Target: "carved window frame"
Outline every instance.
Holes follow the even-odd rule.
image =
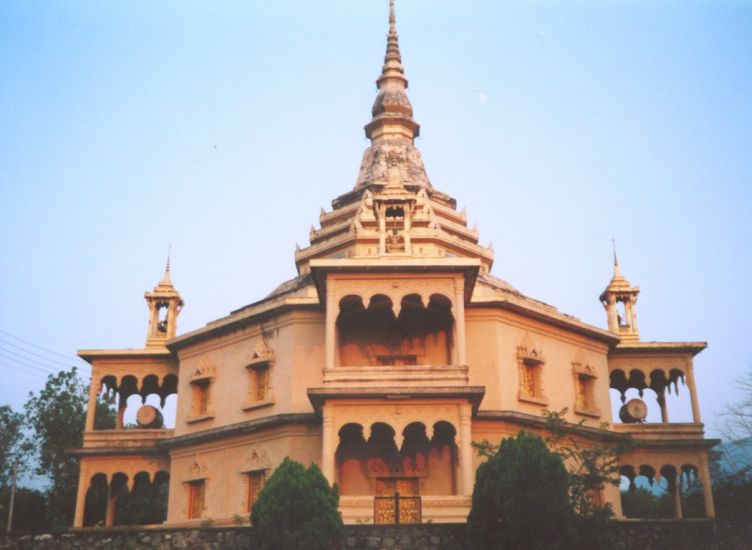
[[[246,470],[242,474],[242,489],[243,493],[242,507],[243,513],[249,514],[252,512],[253,506],[257,500],[260,493],[263,489],[268,479],[268,473],[270,469],[265,467]],[[261,480],[256,492],[253,493],[254,484],[253,483],[254,478]]]
[[[243,410],[248,411],[264,407],[274,405],[274,398],[271,381],[272,369],[274,361],[273,353],[263,343],[264,350],[254,352],[245,367],[248,373],[249,384],[247,397],[243,406]],[[259,388],[259,384],[263,384],[263,388]]]
[[[518,400],[526,402],[534,403],[538,405],[548,405],[549,401],[543,390],[543,367],[546,361],[541,351],[525,341],[517,348],[517,356],[519,377],[518,392]],[[532,392],[530,388],[532,385]]]
[[[596,385],[598,377],[596,368],[582,359],[578,358],[572,363],[575,386],[574,412],[581,415],[599,418],[602,414],[598,406],[596,396]]]
[[[201,519],[206,508],[207,478],[196,478],[184,482],[186,489],[186,518],[190,520],[197,519]],[[198,491],[200,487],[201,505],[201,509],[197,510],[196,500]]]
[[[213,389],[215,368],[207,361],[203,361],[192,373],[189,382],[191,390],[191,409],[186,423],[193,423],[211,419],[215,417],[213,397]]]

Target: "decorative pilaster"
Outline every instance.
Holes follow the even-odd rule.
[[[336,322],[338,311],[338,307],[336,295],[330,281],[327,287],[326,312],[325,343],[325,369],[332,369],[335,365],[336,341]]]
[[[455,316],[456,334],[457,340],[456,344],[457,352],[457,365],[466,365],[466,342],[465,325],[464,302],[464,290],[462,281],[455,281]]]
[[[335,481],[335,470],[336,436],[334,428],[334,420],[330,404],[324,404],[322,413],[323,417],[322,457],[322,472],[331,486]]]

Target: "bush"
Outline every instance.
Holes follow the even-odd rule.
[[[568,474],[560,456],[550,451],[541,437],[521,432],[518,436],[503,440],[497,452],[478,468],[472,500],[472,507],[468,520],[468,532],[472,548],[479,550],[489,549],[529,549],[565,547],[572,541],[574,512],[568,493]]]
[[[338,508],[339,497],[337,487],[331,488],[317,466],[312,464],[307,470],[298,462],[286,458],[266,483],[253,507],[251,517],[256,545],[262,550],[329,550],[337,547],[341,534],[343,524]]]

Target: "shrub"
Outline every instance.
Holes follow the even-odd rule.
[[[490,549],[535,549],[567,546],[572,541],[574,512],[569,498],[568,489],[569,476],[560,456],[550,451],[541,437],[521,432],[518,436],[503,440],[497,452],[478,468],[472,500],[472,507],[468,520],[468,531],[472,548],[479,550]]]
[[[342,521],[338,508],[339,497],[337,487],[331,488],[316,465],[311,465],[307,470],[298,462],[285,458],[266,483],[253,507],[251,522],[254,527],[254,537],[257,547],[262,550],[329,550],[337,547],[341,535]]]

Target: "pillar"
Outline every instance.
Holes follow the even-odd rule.
[[[79,479],[77,491],[77,495],[75,509],[73,527],[78,528],[83,527],[86,496],[88,489],[88,484],[89,482],[87,473],[84,467],[85,459],[82,457],[79,472]],[[87,424],[88,422],[88,416],[87,418]]]
[[[459,448],[461,476],[461,490],[463,495],[468,496],[472,495],[474,483],[473,458],[472,447],[471,443],[472,439],[471,426],[471,405],[468,403],[460,406],[460,424],[459,429],[460,443]]]
[[[674,519],[682,519],[683,515],[682,513],[681,498],[681,477],[677,473],[677,476],[668,479],[669,485],[669,490],[672,496],[674,512]]]
[[[117,492],[113,490],[113,480],[111,479],[108,484],[107,495],[107,506],[105,518],[105,527],[109,528],[114,526],[114,520],[117,497]]]
[[[118,401],[118,407],[116,425],[116,429],[120,430],[124,429],[124,414],[127,407],[127,400],[130,395],[126,396],[123,392],[118,392],[119,396]]]
[[[336,480],[335,464],[336,442],[336,435],[335,433],[332,406],[325,403],[323,406],[323,426],[322,449],[322,472],[331,486]]]
[[[101,381],[96,368],[93,368],[91,382],[89,390],[89,397],[86,418],[85,431],[90,431],[94,430],[96,410],[97,397],[101,387]]]
[[[334,290],[329,280],[327,286],[326,310],[325,345],[325,369],[332,369],[335,365],[336,341],[336,322],[338,311],[338,306]]]
[[[688,363],[686,371],[686,379],[690,394],[691,404],[694,423],[701,423],[701,420],[698,401],[695,381],[692,362]]]
[[[657,400],[660,407],[661,415],[661,421],[664,423],[669,423],[669,419],[666,401],[665,396],[665,387],[662,393],[658,395]]]
[[[464,303],[464,281],[462,278],[455,280],[455,310],[456,342],[457,356],[456,360],[458,365],[466,365],[466,343],[465,326]]]
[[[703,488],[703,496],[705,511],[705,517],[710,518],[715,518],[715,512],[711,482],[708,463],[707,452],[705,451],[700,454],[699,461],[698,475]]]

